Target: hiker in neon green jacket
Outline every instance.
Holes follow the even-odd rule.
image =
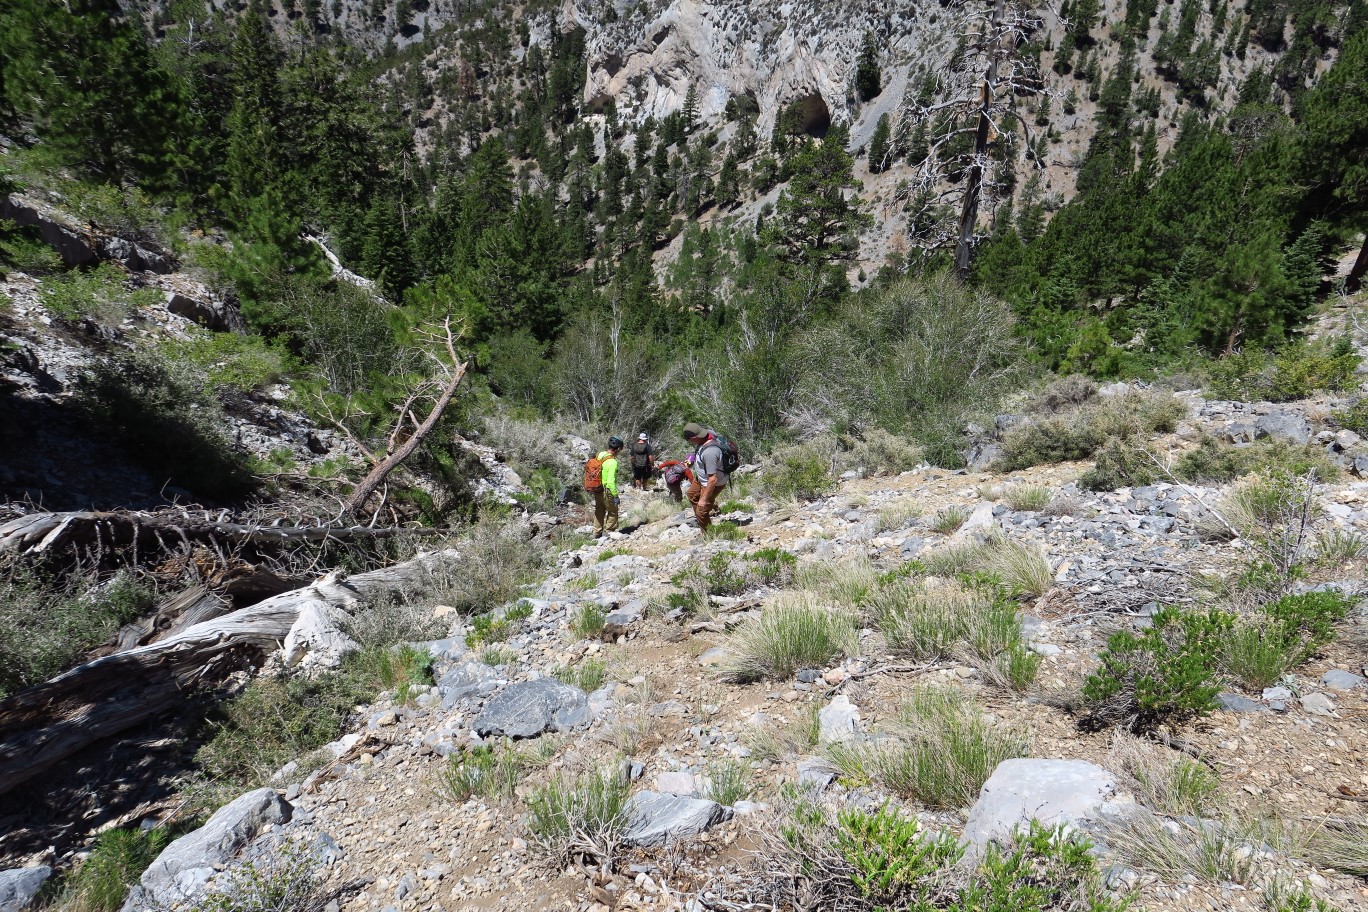
[[[617,454],[623,446],[623,441],[617,435],[609,438],[607,450],[600,452],[597,457],[601,460],[601,487],[593,491],[595,502],[595,512],[594,535],[599,538],[606,532],[616,531],[618,525],[619,515],[618,463]]]

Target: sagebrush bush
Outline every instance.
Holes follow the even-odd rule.
[[[841,442],[846,449],[841,455],[841,461],[869,475],[894,475],[911,470],[922,464],[925,450],[914,442],[895,435],[881,428],[873,427],[863,431],[857,436],[842,438]]]
[[[810,598],[798,596],[783,599],[763,609],[759,617],[748,621],[732,635],[726,646],[730,655],[724,670],[725,676],[738,681],[752,681],[764,678],[786,679],[801,668],[826,666],[837,655],[854,655],[858,645],[856,618],[853,612],[825,607]]]
[[[244,454],[236,448],[228,432],[221,405],[209,390],[204,376],[149,352],[120,353],[92,364],[77,384],[77,401],[90,422],[116,439],[135,460],[161,479],[211,498],[231,500],[245,496],[254,486]]]
[[[1008,431],[1001,442],[1002,454],[994,466],[995,471],[1008,472],[1042,464],[1087,459],[1111,439],[1128,440],[1172,431],[1180,419],[1187,416],[1187,406],[1172,393],[1131,390],[1109,396],[1093,398],[1068,413],[1032,420]]]
[[[1236,446],[1222,442],[1211,436],[1203,436],[1197,447],[1182,454],[1174,463],[1173,472],[1180,480],[1209,484],[1229,481],[1254,473],[1280,471],[1301,477],[1313,471],[1319,480],[1332,481],[1339,477],[1341,470],[1323,449],[1313,444],[1299,445],[1286,439],[1269,437],[1244,446]]]
[[[65,579],[51,578],[26,567],[12,566],[0,578],[0,698],[53,677],[76,663],[84,653],[110,640],[122,626],[150,612],[156,602],[156,591],[131,574],[121,573],[102,583],[94,575],[72,575]]]
[[[1147,730],[1164,723],[1178,723],[1213,710],[1219,688],[1215,679],[1224,639],[1233,625],[1233,616],[1214,610],[1203,612],[1184,612],[1172,607],[1164,607],[1153,613],[1150,626],[1137,634],[1123,630],[1112,635],[1100,656],[1100,667],[1087,678],[1082,691],[1090,722],[1100,725],[1124,724],[1134,730]]]
[[[835,489],[836,479],[833,465],[834,443],[825,439],[776,451],[772,458],[772,464],[766,467],[762,479],[766,492],[777,499],[807,501],[819,499]]]
[[[1091,379],[1076,375],[1071,375],[1053,381],[1027,404],[1027,410],[1034,413],[1048,415],[1072,411],[1097,396],[1098,390],[1096,385]]]
[[[1090,491],[1113,491],[1121,487],[1151,485],[1160,475],[1159,463],[1155,454],[1142,443],[1133,438],[1110,438],[1095,455],[1094,465],[1083,473],[1078,480],[1079,488]]]
[[[444,563],[432,570],[424,581],[424,586],[432,597],[464,614],[485,612],[518,598],[524,585],[535,581],[549,565],[554,556],[545,543],[529,535],[524,528],[492,518],[485,518],[471,527],[456,544],[461,559]]]
[[[629,823],[627,807],[629,784],[618,769],[604,769],[570,780],[558,780],[536,789],[527,799],[527,827],[534,843],[556,861],[563,863],[578,855],[588,854],[610,864],[619,844],[622,832]]]

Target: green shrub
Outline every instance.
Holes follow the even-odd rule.
[[[607,769],[588,774],[572,781],[558,780],[535,790],[527,799],[527,826],[533,841],[552,858],[563,863],[579,855],[589,855],[610,863],[620,841],[622,831],[628,823],[627,804],[629,785],[617,769]]]
[[[1338,426],[1355,432],[1364,437],[1368,437],[1368,398],[1356,400],[1349,408],[1335,411],[1331,413],[1330,420]]]
[[[516,525],[485,517],[469,529],[456,544],[461,560],[445,562],[433,569],[424,581],[424,587],[438,603],[454,607],[463,614],[483,612],[517,599],[523,592],[522,587],[539,579],[552,560],[553,552],[545,542],[531,537]]]
[[[512,626],[506,619],[490,614],[476,616],[471,622],[471,630],[465,637],[466,645],[472,648],[477,648],[483,645],[506,641],[512,632]]]
[[[1159,476],[1158,463],[1153,453],[1143,444],[1132,438],[1110,438],[1095,455],[1094,465],[1083,473],[1078,480],[1079,488],[1091,491],[1113,491],[1121,487],[1151,485]]]
[[[836,480],[832,467],[832,449],[821,443],[811,443],[793,447],[775,453],[772,465],[766,469],[763,478],[765,490],[770,496],[784,500],[812,501],[825,496],[835,489]]]
[[[746,557],[752,562],[754,575],[762,585],[773,587],[784,587],[790,585],[793,579],[796,557],[792,554],[776,547],[769,547],[752,552]]]
[[[195,332],[190,338],[172,343],[169,347],[172,356],[193,366],[204,374],[212,384],[250,393],[280,381],[291,368],[291,357],[285,349],[267,343],[257,336],[232,333]]]
[[[917,468],[924,460],[924,450],[915,443],[890,433],[882,428],[873,427],[861,432],[859,436],[842,438],[841,443],[847,450],[841,457],[843,463],[848,463],[870,475],[894,475]]]
[[[211,498],[234,499],[249,493],[253,484],[244,456],[233,446],[219,402],[206,388],[204,378],[145,352],[122,353],[95,363],[80,379],[76,397],[91,422],[118,440],[131,455],[160,478]]]
[[[1076,833],[1066,833],[1064,828],[1052,829],[1032,820],[1025,832],[1017,832],[1010,848],[1004,849],[992,844],[956,908],[965,910],[1012,910],[1016,912],[1051,912],[1062,909],[1077,909],[1086,912],[1124,912],[1128,905],[1126,899],[1111,899],[1103,889],[1090,841]]]
[[[965,542],[942,546],[927,553],[923,559],[927,571],[938,576],[958,576],[966,574],[987,574],[1015,597],[1037,598],[1054,586],[1053,571],[1044,553],[1038,545],[995,534],[979,542]]]
[[[1284,585],[1300,574],[1304,553],[1321,510],[1315,496],[1315,477],[1297,477],[1284,470],[1271,470],[1252,477],[1225,495],[1214,510],[1198,518],[1198,530],[1204,537],[1220,539],[1240,537],[1251,546],[1255,566],[1266,565],[1270,586]]]
[[[838,810],[835,834],[836,849],[850,868],[849,879],[863,899],[880,904],[901,904],[904,897],[915,897],[913,909],[945,890],[948,874],[963,856],[965,849],[948,833],[930,835],[924,832],[915,817],[905,817],[887,803],[872,813],[855,807]]]
[[[1110,762],[1111,767],[1134,778],[1137,795],[1143,804],[1159,813],[1172,816],[1205,816],[1214,806],[1219,795],[1220,781],[1218,775],[1202,763],[1187,757],[1174,755],[1169,749],[1160,747],[1152,740],[1117,736],[1113,740]]]
[[[1017,643],[998,655],[988,667],[989,678],[1016,692],[1023,693],[1029,691],[1034,684],[1043,660],[1041,656],[1022,643]]]
[[[1233,624],[1233,616],[1215,610],[1185,613],[1173,607],[1162,607],[1151,618],[1151,625],[1138,635],[1124,630],[1111,635],[1100,657],[1100,668],[1088,676],[1082,691],[1091,723],[1102,725],[1125,724],[1133,730],[1147,730],[1164,723],[1177,723],[1212,711],[1219,688],[1215,681],[1218,658],[1225,639]]]
[[[1171,432],[1187,413],[1187,405],[1170,393],[1133,391],[1091,399],[1070,413],[1030,421],[1009,431],[1002,440],[1002,455],[993,468],[1001,472],[1014,471],[1042,464],[1087,459],[1112,439],[1127,440],[1154,434]]]
[[[728,648],[731,658],[724,671],[730,678],[740,681],[752,681],[764,678],[786,679],[801,668],[826,666],[836,655],[854,655],[858,644],[855,617],[850,612],[823,607],[808,599],[792,598],[763,609],[759,617],[746,622],[730,639]]]
[[[491,746],[482,745],[449,756],[446,768],[439,774],[443,787],[454,801],[462,802],[476,795],[490,799],[507,799],[514,795],[525,771],[517,755],[509,750],[498,752]]]
[[[593,604],[582,604],[572,621],[571,628],[575,635],[583,639],[597,639],[602,636],[606,623],[606,615],[600,606]]]
[[[496,645],[484,647],[480,655],[480,662],[492,668],[512,664],[517,660],[518,654],[510,648]]]
[[[211,889],[177,908],[181,912],[282,912],[286,910],[308,910],[322,907],[324,901],[319,898],[320,884],[314,872],[316,860],[313,852],[299,842],[288,842],[279,846],[264,859],[234,867],[218,877]]]
[[[1355,372],[1362,359],[1354,353],[1351,340],[1342,337],[1331,343],[1296,343],[1273,355],[1260,351],[1247,351],[1220,359],[1209,367],[1208,395],[1212,398],[1218,398],[1283,402],[1307,398],[1320,390],[1341,391],[1353,388]]]
[[[0,698],[44,681],[71,667],[88,651],[110,640],[121,627],[149,613],[156,602],[156,591],[131,574],[121,573],[101,585],[93,576],[71,576],[64,580],[51,578],[27,568],[11,567],[7,575],[0,577]]]
[[[1249,445],[1238,447],[1224,443],[1211,436],[1203,436],[1197,447],[1182,454],[1175,462],[1173,472],[1180,480],[1209,484],[1229,481],[1254,473],[1280,471],[1303,477],[1314,470],[1318,479],[1333,480],[1339,476],[1340,469],[1323,450],[1313,444],[1299,445],[1281,438],[1266,438]]]
[[[114,912],[122,907],[131,888],[137,884],[141,875],[175,836],[172,830],[162,827],[147,829],[110,829],[97,836],[89,856],[74,873],[66,885],[68,900],[64,905],[80,912]]]
[[[1368,554],[1368,537],[1353,531],[1336,528],[1320,532],[1316,538],[1316,558],[1318,563],[1329,566],[1340,566],[1360,559]]]
[[[1027,410],[1033,413],[1048,415],[1074,411],[1080,406],[1096,397],[1098,392],[1096,384],[1087,377],[1073,375],[1054,380],[1039,394],[1028,403]]]
[[[128,316],[134,307],[151,305],[160,300],[160,293],[154,289],[142,289],[130,292],[126,287],[123,273],[111,264],[103,264],[90,271],[75,270],[51,276],[39,288],[39,300],[45,309],[56,318],[71,321],[89,318],[108,323],[118,323]]]
[[[1267,617],[1284,628],[1289,634],[1300,635],[1306,639],[1308,648],[1313,651],[1337,638],[1334,625],[1344,619],[1357,600],[1334,590],[1328,589],[1285,596],[1265,606],[1263,610]]]

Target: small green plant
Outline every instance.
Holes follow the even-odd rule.
[[[505,620],[511,623],[517,623],[528,619],[532,617],[534,610],[533,604],[525,600],[521,600],[514,605],[505,610],[503,616]]]
[[[1180,480],[1208,484],[1226,482],[1254,473],[1265,473],[1276,470],[1303,477],[1314,471],[1320,480],[1333,480],[1339,476],[1340,469],[1321,448],[1311,443],[1300,445],[1286,439],[1269,437],[1249,445],[1234,446],[1207,435],[1200,439],[1197,447],[1182,454],[1174,463],[1173,472]]]
[[[931,835],[925,833],[915,818],[904,816],[888,803],[872,813],[858,808],[845,808],[838,812],[835,833],[837,850],[850,868],[849,879],[862,898],[877,903],[898,903],[903,896],[914,896],[918,907],[946,889],[949,873],[963,856],[965,850],[952,835],[946,833]]]
[[[603,563],[615,557],[631,554],[627,550],[615,549],[610,548],[600,552],[598,556],[598,563]]]
[[[1229,814],[1218,820],[1185,817],[1176,819],[1142,811],[1117,818],[1106,825],[1105,837],[1107,844],[1131,867],[1151,871],[1166,880],[1175,881],[1188,878],[1211,884],[1247,884],[1261,881],[1267,864],[1261,846],[1286,849],[1285,838],[1273,821]]]
[[[875,427],[864,431],[857,437],[843,437],[840,442],[847,451],[841,454],[842,464],[849,464],[869,475],[894,475],[917,468],[925,459],[925,450],[911,441],[894,435],[883,429]]]
[[[720,513],[724,514],[736,512],[751,513],[755,512],[755,507],[748,502],[737,500],[723,502],[719,506]]]
[[[1137,635],[1123,630],[1111,635],[1101,655],[1101,667],[1087,678],[1082,692],[1092,724],[1104,725],[1124,724],[1134,730],[1147,730],[1164,723],[1177,723],[1212,711],[1219,688],[1215,680],[1219,653],[1234,622],[1233,616],[1213,609],[1206,612],[1185,612],[1166,606],[1153,613],[1150,626]]]
[[[487,666],[494,668],[501,666],[510,665],[517,661],[518,653],[507,647],[495,645],[484,647],[480,655],[480,661]]]
[[[318,897],[320,885],[314,871],[316,864],[314,854],[306,847],[296,842],[289,842],[277,847],[262,860],[234,867],[218,878],[211,890],[176,908],[186,912],[274,912],[309,909],[322,904]]]
[[[66,891],[70,899],[67,907],[86,912],[114,912],[122,907],[129,891],[146,869],[175,836],[171,830],[163,827],[148,829],[116,829],[103,832],[96,839],[89,856],[68,881]]]
[[[709,541],[739,541],[745,538],[745,534],[742,528],[734,522],[728,521],[714,522],[704,531],[704,538]]]
[[[722,759],[709,764],[706,773],[706,785],[703,796],[725,806],[730,806],[749,797],[752,791],[752,769],[748,761],[732,759]]]
[[[1220,787],[1219,776],[1205,765],[1188,757],[1172,755],[1170,751],[1159,747],[1151,740],[1116,734],[1113,739],[1109,766],[1132,777],[1137,796],[1144,805],[1159,813],[1174,816],[1204,816],[1215,806]]]
[[[213,385],[250,393],[279,382],[293,367],[292,358],[285,349],[270,345],[257,336],[228,332],[216,333],[197,331],[188,339],[174,343],[169,349],[176,358],[193,365],[203,372]]]
[[[952,505],[937,512],[930,522],[930,528],[939,534],[948,535],[958,530],[968,519],[970,515],[968,508],[958,505]]]
[[[1004,500],[1013,511],[1021,512],[1042,510],[1051,502],[1053,495],[1051,490],[1042,486],[1028,485],[1013,485],[1007,489],[1004,495]]]
[[[449,756],[447,766],[440,775],[443,787],[454,801],[463,802],[474,795],[492,799],[507,799],[513,796],[524,772],[517,753],[507,750],[498,753],[490,745],[483,745]]]
[[[600,578],[597,572],[593,571],[589,571],[578,576],[567,583],[567,588],[576,592],[586,592],[594,589],[598,587],[600,583]]]
[[[776,499],[807,501],[820,499],[835,489],[836,481],[832,468],[831,454],[818,443],[800,445],[774,454],[774,464],[765,470],[763,481],[767,493]]]
[[[298,462],[293,452],[287,448],[278,448],[273,450],[264,458],[249,457],[248,464],[253,474],[262,475],[286,474],[295,472],[298,468]]]
[[[733,680],[752,681],[764,678],[786,679],[800,668],[826,666],[836,655],[853,655],[858,644],[855,616],[846,610],[826,608],[809,599],[794,596],[764,609],[759,617],[747,622],[730,639],[728,647],[731,657],[723,672]]]
[[[1264,885],[1265,899],[1265,912],[1340,912],[1337,908],[1323,898],[1317,897],[1306,882],[1290,883],[1275,876]]]
[[[753,572],[758,581],[767,587],[783,587],[789,585],[792,581],[796,564],[796,556],[779,548],[771,547],[752,552],[746,556],[753,565]]]
[[[584,639],[597,639],[601,637],[604,631],[606,623],[605,613],[599,605],[587,603],[580,606],[572,621],[571,629],[577,637]]]
[[[135,302],[147,304],[145,297],[134,298],[125,288],[123,275],[116,266],[107,263],[89,271],[75,270],[49,277],[39,288],[39,301],[51,315],[62,320],[73,321],[88,318],[116,324],[128,315]]]
[[[1227,635],[1221,660],[1223,670],[1247,689],[1261,690],[1278,682],[1286,672],[1306,658],[1306,650],[1302,639],[1279,624],[1255,623],[1237,624]]]
[[[1121,487],[1147,485],[1153,483],[1160,475],[1160,464],[1156,455],[1139,439],[1131,437],[1114,437],[1108,439],[1095,453],[1094,465],[1080,476],[1078,482],[1080,489],[1091,491],[1113,491]]]
[[[1034,684],[1043,660],[1041,656],[1019,641],[998,655],[987,667],[988,677],[1018,693],[1026,693]]]
[[[533,841],[548,855],[562,863],[580,855],[588,855],[610,863],[619,844],[622,832],[628,822],[627,803],[629,788],[626,780],[617,769],[603,769],[571,781],[558,780],[536,789],[527,799],[527,826]]]
[[[466,635],[465,639],[466,645],[472,648],[477,648],[483,645],[500,642],[507,640],[512,631],[512,626],[506,619],[497,617],[491,613],[474,617],[471,622],[471,630]]]
[[[1323,566],[1338,567],[1361,559],[1368,555],[1368,538],[1354,531],[1336,528],[1320,532],[1316,537],[1315,551],[1316,561]]]
[[[601,687],[607,677],[607,667],[605,662],[587,658],[576,665],[555,669],[554,676],[561,682],[575,686],[586,692],[592,692]]]

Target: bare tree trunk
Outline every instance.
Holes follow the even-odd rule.
[[[1346,288],[1350,291],[1356,291],[1361,286],[1363,277],[1368,273],[1368,236],[1367,234],[1346,280]]]
[[[973,160],[969,170],[959,227],[955,259],[955,274],[962,279],[968,279],[972,258],[972,243],[977,216],[983,175],[983,162],[992,128],[990,113],[997,80],[999,56],[995,51],[990,56],[990,62],[982,84]],[[1005,0],[996,0],[990,27],[990,34],[995,42],[1001,41],[998,31],[1005,9]]]
[[[343,515],[355,515],[384,482],[391,472],[415,451],[436,426],[455,394],[466,372],[467,363],[459,361],[455,349],[455,338],[448,319],[444,325],[446,347],[452,363],[449,374],[434,405],[425,419],[414,430],[407,440],[379,461],[357,485],[345,503]],[[413,402],[412,398],[401,408],[396,429],[390,440],[396,439],[400,428]]]
[[[363,596],[417,585],[435,563],[456,558],[455,552],[428,553],[403,564],[346,578],[331,574],[304,588],[281,594],[258,604],[192,626],[152,644],[95,659],[46,682],[0,701],[0,794],[4,794],[89,745],[152,718],[180,703],[185,691],[206,680],[213,680],[237,665],[236,656],[245,651],[268,651],[277,648],[290,632],[303,609],[320,604],[344,608]]]

